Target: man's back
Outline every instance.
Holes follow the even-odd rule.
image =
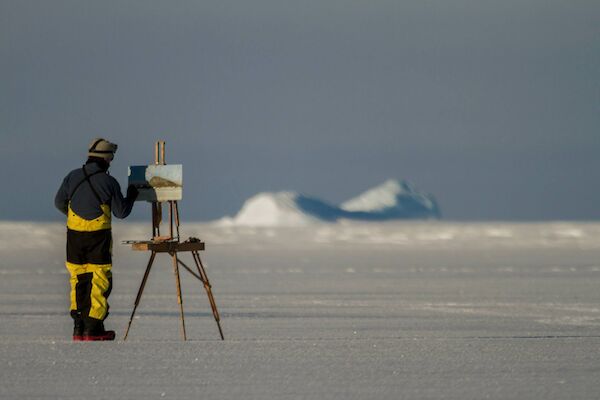
[[[100,206],[104,204],[108,205],[117,218],[126,218],[130,213],[133,205],[133,201],[123,198],[119,184],[113,177],[109,175],[101,165],[94,162],[86,164],[83,168],[79,168],[70,172],[65,178],[55,197],[55,204],[58,209],[66,215],[68,211],[69,203],[71,208],[78,216],[90,220],[97,218],[103,214],[103,212]],[[89,176],[87,183],[85,174]]]

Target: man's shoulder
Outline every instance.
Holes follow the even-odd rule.
[[[112,176],[105,171],[102,171],[95,174],[91,178],[95,184],[96,182],[104,187],[108,190],[112,192],[113,191],[120,190],[120,186],[117,180]]]
[[[113,177],[104,171],[94,168],[86,168],[87,174],[93,182],[105,184],[112,186],[118,185],[118,181]],[[85,178],[83,167],[79,167],[70,171],[66,176],[66,180],[71,182],[76,180],[77,181],[81,180]]]
[[[80,167],[70,171],[66,176],[67,179],[70,179],[77,176],[83,176],[82,168]]]
[[[119,183],[118,183],[117,179],[112,176],[108,174],[105,174],[105,175],[112,186],[120,187]]]

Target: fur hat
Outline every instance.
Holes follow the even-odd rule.
[[[102,138],[95,138],[91,143],[88,149],[88,157],[96,157],[101,158],[107,161],[112,161],[114,158],[114,154],[117,150],[117,145],[106,140]]]

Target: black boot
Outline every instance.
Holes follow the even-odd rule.
[[[108,331],[104,329],[103,321],[89,317],[85,319],[85,326],[83,332],[82,341],[104,341],[108,340],[110,341],[115,339],[115,331],[110,330]]]
[[[73,341],[79,341],[83,340],[84,322],[80,312],[73,311],[72,310],[71,315],[74,321],[73,337]]]

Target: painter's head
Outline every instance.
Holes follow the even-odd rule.
[[[117,144],[112,143],[107,140],[103,138],[95,138],[90,144],[88,151],[88,157],[100,158],[109,163],[113,160],[118,147]]]

